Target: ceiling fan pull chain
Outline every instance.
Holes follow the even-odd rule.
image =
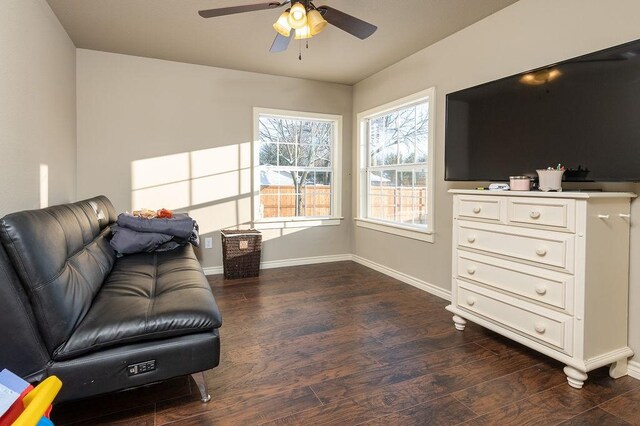
[[[299,40],[299,60],[302,60],[301,49],[302,40]]]

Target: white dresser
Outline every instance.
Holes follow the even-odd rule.
[[[467,319],[567,364],[564,371],[571,386],[581,388],[590,370],[610,364],[610,377],[617,378],[627,374],[627,358],[633,355],[627,341],[630,201],[636,194],[604,192],[496,192],[469,190],[452,190],[454,207],[452,303],[446,308],[455,314],[453,318],[457,330],[464,330]]]

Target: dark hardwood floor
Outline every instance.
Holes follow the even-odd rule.
[[[192,378],[182,377],[151,386],[55,406],[53,418],[56,424],[199,425],[237,424],[300,425],[340,424],[395,425],[503,425],[599,425],[640,424],[640,381],[627,377],[612,381],[604,368],[593,372],[582,390],[570,389],[559,363],[471,323],[463,333],[455,330],[444,300],[350,261],[261,271],[260,278],[224,281],[220,275],[209,278],[223,316],[221,365],[205,373],[213,401],[201,404]]]

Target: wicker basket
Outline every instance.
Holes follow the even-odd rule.
[[[257,277],[259,273],[261,250],[261,233],[253,228],[248,230],[222,230],[221,235],[223,254],[223,266],[225,279],[233,279],[249,277]]]

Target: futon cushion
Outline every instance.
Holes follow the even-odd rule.
[[[107,347],[154,339],[160,339],[213,330],[221,326],[221,318],[209,285],[191,246],[188,245],[169,252],[135,254],[118,258],[111,272],[95,299],[88,313],[65,344],[55,351],[53,359],[64,360]]]

